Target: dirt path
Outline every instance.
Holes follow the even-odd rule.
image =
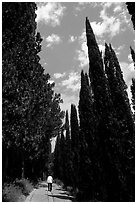
[[[72,202],[73,198],[73,197],[69,195],[69,193],[61,188],[62,187],[54,183],[53,184],[52,192],[49,192],[47,187],[47,183],[45,182],[41,182],[43,183],[40,183],[37,189],[34,189],[26,199],[25,202]]]

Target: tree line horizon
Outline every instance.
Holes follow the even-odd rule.
[[[127,92],[127,86],[123,78],[123,74],[120,67],[119,62],[112,45],[105,43],[105,53],[103,57],[99,49],[93,30],[87,17],[85,22],[88,51],[89,65],[89,72],[85,73],[81,70],[81,86],[79,96],[78,112],[75,104],[71,104],[70,120],[68,113],[61,110],[60,105],[63,101],[60,94],[54,92],[55,83],[49,84],[50,74],[44,73],[44,69],[40,63],[40,58],[38,54],[41,50],[41,45],[42,39],[40,33],[36,33],[35,12],[37,8],[36,3],[31,2],[17,3],[3,2],[2,5],[2,120],[2,175],[3,183],[13,181],[17,178],[28,178],[32,180],[36,180],[45,176],[43,175],[53,174],[55,179],[59,179],[63,182],[65,186],[71,186],[76,196],[77,201],[135,201],[135,114],[131,109],[131,105],[135,112],[135,79],[132,79],[131,91],[132,95],[132,105],[130,104]],[[50,138],[57,136],[54,153],[51,154]],[[132,47],[130,47],[132,57],[135,67],[135,53]],[[65,117],[65,123],[62,122]]]

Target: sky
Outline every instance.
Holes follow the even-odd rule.
[[[69,110],[70,112],[71,102],[78,106],[80,85],[80,76],[81,70],[88,71],[89,68],[88,53],[86,42],[85,23],[86,16],[88,17],[94,32],[100,50],[104,53],[104,48],[105,42],[109,44],[110,42],[116,53],[126,82],[129,88],[131,84],[131,79],[135,76],[134,67],[131,56],[130,51],[130,46],[135,47],[135,35],[132,23],[131,18],[124,2],[43,2],[37,3],[37,7],[38,7],[36,12],[37,16],[36,20],[37,24],[37,30],[41,35],[43,39],[42,44],[42,49],[39,55],[41,59],[40,62],[44,68],[46,73],[49,73],[51,77],[50,82],[55,82],[55,87],[54,89],[56,93],[60,93],[62,98],[64,102],[61,105],[62,110]],[[128,92],[130,96],[130,93],[128,88]]]

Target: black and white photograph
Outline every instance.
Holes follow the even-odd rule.
[[[135,202],[135,2],[97,2],[91,1],[77,2],[45,2],[38,2],[2,1],[2,126],[2,202]]]

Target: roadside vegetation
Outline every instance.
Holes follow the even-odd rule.
[[[29,195],[29,194],[33,189],[33,184],[27,179],[16,179],[16,180],[12,182],[4,183],[2,191],[2,201],[5,202],[20,202],[24,201],[27,195]]]

